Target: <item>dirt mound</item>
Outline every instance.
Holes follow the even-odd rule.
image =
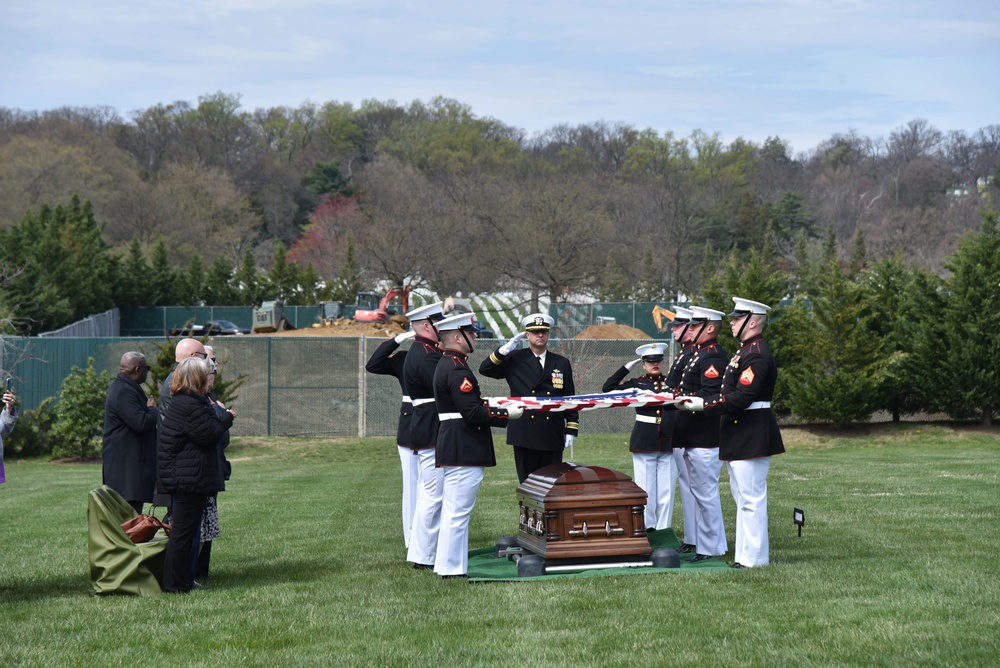
[[[398,322],[381,323],[361,322],[345,319],[339,319],[331,325],[324,327],[309,327],[266,334],[255,334],[255,336],[345,336],[350,337],[367,336],[383,338],[393,337],[405,330]]]
[[[618,324],[604,324],[600,325],[593,325],[586,328],[573,338],[577,339],[651,339],[649,335],[641,330],[630,326]]]

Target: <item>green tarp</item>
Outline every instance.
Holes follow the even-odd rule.
[[[549,574],[532,577],[518,577],[516,562],[505,557],[497,558],[495,547],[472,550],[469,554],[468,579],[472,582],[497,581],[531,581],[570,577],[589,577],[615,575],[639,575],[681,573],[697,573],[726,571],[730,568],[719,558],[713,558],[694,563],[688,563],[685,558],[694,555],[681,555],[680,568],[631,567],[627,568],[603,568],[596,562],[591,569],[581,571]],[[679,547],[680,543],[671,528],[647,534],[652,550],[662,547]]]
[[[121,527],[122,523],[136,516],[136,512],[119,494],[109,487],[103,485],[89,492],[88,511],[90,578],[95,594],[126,594],[145,595],[162,593],[160,582],[162,578],[164,553],[167,541],[160,531],[150,543],[134,544]]]

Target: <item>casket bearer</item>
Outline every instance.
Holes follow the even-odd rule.
[[[414,510],[406,559],[417,569],[429,569],[433,567],[440,523],[441,493],[442,482],[439,470],[435,466],[435,448],[438,429],[438,420],[433,397],[433,378],[437,363],[441,357],[438,347],[438,338],[434,323],[443,318],[441,301],[414,309],[405,314],[416,335],[404,361],[403,372],[403,384],[412,406],[408,444],[419,459],[416,503]]]
[[[474,316],[471,312],[449,316],[436,324],[443,353],[434,373],[434,399],[440,425],[436,445],[436,466],[442,471],[443,483],[441,521],[433,571],[444,578],[463,577],[467,574],[469,522],[485,467],[496,466],[491,427],[506,427],[508,420],[519,418],[524,410],[517,406],[506,409],[489,407],[481,395],[478,381],[468,365],[468,356],[475,348]]]
[[[784,452],[783,442],[771,405],[777,372],[774,358],[762,334],[770,307],[762,303],[734,296],[735,310],[728,315],[733,335],[742,346],[729,362],[724,373],[720,395],[710,400],[699,397],[687,398],[677,406],[688,410],[702,411],[707,415],[721,415],[719,447],[719,458],[727,464],[732,495],[736,503],[736,542],[733,568],[762,566],[769,563],[768,519],[767,514],[767,477],[771,456]]]
[[[696,503],[691,491],[683,456],[684,449],[673,443],[673,456],[675,465],[677,488],[681,500],[683,521],[683,537],[679,553],[695,552]],[[694,349],[694,344],[689,340],[688,331],[693,312],[683,307],[675,307],[675,316],[671,326],[671,331],[678,346],[678,351],[666,375],[667,386],[672,391],[676,391],[684,368]],[[668,424],[672,430],[676,418],[676,412],[667,413]]]
[[[719,437],[719,416],[679,411],[674,427],[673,438],[674,446],[683,452],[682,461],[686,471],[690,489],[696,505],[695,524],[691,526],[685,525],[685,537],[695,536],[696,553],[691,561],[698,561],[725,554],[728,548],[724,529],[719,490],[719,478],[722,465],[718,455]],[[694,343],[694,350],[687,360],[676,388],[676,394],[680,395],[713,399],[719,396],[724,371],[730,358],[716,341],[724,312],[698,306],[691,306],[692,318],[688,327],[690,340]]]
[[[662,530],[671,527],[676,472],[671,440],[672,430],[670,419],[677,413],[658,405],[636,407],[635,422],[629,442],[629,449],[632,454],[634,470],[634,481],[647,495],[644,517],[647,531]],[[601,391],[608,392],[617,389],[635,388],[660,393],[668,393],[665,376],[662,374],[667,343],[652,343],[640,346],[636,349],[637,359],[627,362],[605,381]],[[644,375],[634,378],[627,378],[632,367],[641,363]]]

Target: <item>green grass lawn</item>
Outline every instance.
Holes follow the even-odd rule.
[[[388,440],[242,439],[230,448],[235,473],[219,502],[223,536],[213,547],[213,577],[189,596],[94,597],[88,582],[86,507],[88,490],[101,483],[100,465],[7,461],[7,483],[0,486],[0,666],[450,666],[454,665],[581,666],[994,666],[1000,663],[1000,442],[999,433],[907,424],[881,427],[852,437],[824,436],[791,429],[784,431],[789,452],[773,459],[769,478],[771,566],[752,570],[476,584],[439,578],[407,567],[399,523],[399,471],[395,446]],[[472,519],[471,547],[484,547],[517,530],[516,480],[510,449],[497,437],[498,468],[488,469]],[[632,472],[625,436],[585,436],[577,440],[576,461]],[[722,497],[731,558],[734,510],[724,471]],[[801,539],[792,521],[792,507],[804,508],[807,522]]]

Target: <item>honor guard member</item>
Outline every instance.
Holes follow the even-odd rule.
[[[629,449],[632,454],[635,483],[648,494],[644,516],[647,531],[662,530],[670,527],[672,515],[676,474],[671,441],[672,428],[670,423],[678,411],[666,410],[664,406],[642,406],[635,409],[635,422],[630,436]],[[661,393],[668,392],[666,378],[663,373],[666,343],[652,343],[637,347],[636,352],[639,358],[628,362],[617,370],[603,385],[602,392],[632,388]],[[644,375],[634,378],[627,378],[633,366],[641,363]]]
[[[673,433],[674,446],[682,449],[682,460],[686,470],[689,487],[695,503],[694,524],[691,528],[685,525],[685,536],[694,536],[695,556],[688,561],[698,561],[725,554],[728,548],[723,522],[719,486],[719,480],[722,464],[718,454],[719,440],[719,416],[675,410],[677,415]],[[720,395],[723,375],[729,359],[717,340],[724,312],[697,306],[691,306],[692,316],[688,329],[688,337],[694,344],[692,353],[684,366],[675,394],[710,400]]]
[[[409,396],[413,411],[410,417],[409,445],[418,458],[417,501],[414,509],[407,558],[418,569],[429,569],[433,567],[440,523],[442,475],[435,465],[435,448],[439,423],[433,397],[433,382],[434,372],[441,355],[438,349],[438,338],[434,323],[443,319],[441,301],[414,309],[405,314],[415,335],[404,361],[403,375],[405,394]]]
[[[377,347],[366,364],[366,371],[376,374],[392,376],[398,380],[402,395],[397,426],[396,439],[402,474],[402,522],[404,546],[408,547],[417,493],[419,465],[418,455],[410,446],[410,419],[413,409],[411,399],[406,393],[403,376],[404,367],[407,350],[398,350],[402,343],[415,336],[415,332],[411,329],[385,341]]]
[[[443,354],[437,365],[434,377],[435,404],[440,423],[436,448],[436,464],[443,476],[443,484],[441,522],[433,571],[444,578],[463,577],[467,574],[468,562],[469,522],[485,469],[496,465],[491,427],[506,427],[508,420],[520,417],[523,409],[516,407],[507,410],[488,407],[482,398],[478,382],[466,359],[475,349],[474,315],[469,312],[450,316],[437,323]]]
[[[686,467],[683,458],[683,449],[673,443],[673,455],[675,466],[677,486],[682,505],[683,533],[682,544],[678,551],[682,553],[690,553],[695,551],[694,537],[696,521],[695,510],[695,501],[690,489]],[[678,347],[678,351],[667,373],[667,386],[670,391],[675,392],[679,384],[684,367],[694,347],[693,343],[685,341],[690,321],[693,314],[691,310],[681,307],[675,307],[675,316],[671,326],[671,331]],[[668,411],[669,426],[672,428],[677,416],[677,411]]]
[[[767,500],[767,476],[771,456],[785,452],[771,404],[777,371],[773,356],[762,334],[770,306],[734,296],[735,310],[729,314],[732,333],[742,346],[726,366],[720,395],[711,400],[694,397],[684,401],[683,408],[695,411],[702,411],[707,415],[720,415],[719,458],[727,463],[732,494],[736,505],[736,542],[733,568],[762,566],[769,563]]]
[[[574,395],[575,391],[571,364],[566,357],[547,350],[550,332],[555,320],[546,314],[534,313],[521,320],[524,332],[519,332],[482,362],[479,370],[482,375],[507,381],[511,397],[546,397]],[[549,465],[561,463],[563,449],[571,446],[579,430],[578,411],[546,412],[528,410],[522,419],[509,426],[507,433],[507,443],[514,447],[514,456],[519,482],[523,483],[532,472]],[[524,336],[528,339],[529,349],[514,349]]]

